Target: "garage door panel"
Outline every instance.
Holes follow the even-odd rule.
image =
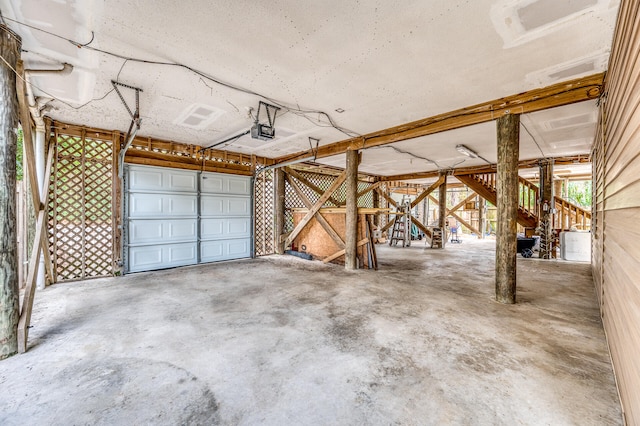
[[[216,175],[207,173],[203,173],[201,177],[200,185],[200,189],[202,193],[224,193],[224,178],[220,175]]]
[[[244,240],[235,240],[229,241],[227,245],[229,255],[233,257],[231,258],[248,257],[250,253],[249,247],[250,240],[246,239]]]
[[[191,243],[183,243],[160,245],[129,247],[129,272],[139,272],[181,266],[192,265],[197,263],[197,242]]]
[[[165,217],[174,217],[178,216],[187,217],[197,217],[197,195],[175,194],[151,193],[129,193],[129,218],[135,218],[156,217],[160,216]]]
[[[224,241],[207,241],[205,242],[201,242],[200,248],[201,252],[201,262],[209,262],[217,260],[222,260],[224,251]]]
[[[247,198],[232,198],[227,201],[228,210],[228,214],[233,215],[250,215],[250,200]]]
[[[191,173],[187,174],[179,173],[170,173],[168,176],[169,181],[169,185],[170,191],[191,192],[197,191],[197,176]]]
[[[146,191],[175,192],[197,192],[197,174],[191,171],[187,171],[167,169],[161,169],[152,167],[136,166],[130,166],[128,184],[128,188],[129,192]]]
[[[201,216],[249,216],[251,206],[250,199],[246,197],[238,197],[215,195],[203,195],[201,197]]]
[[[203,218],[201,221],[201,240],[227,238],[246,238],[250,237],[251,227],[250,218]]]
[[[201,262],[209,262],[245,258],[250,257],[250,239],[219,240],[205,241],[201,242]]]
[[[208,262],[251,257],[251,197],[252,191],[250,178],[242,176],[171,169],[137,165],[128,167],[127,182],[127,233],[125,242],[128,256],[128,272],[136,272],[195,264],[199,262]]]
[[[250,195],[251,188],[250,187],[250,179],[245,178],[229,177],[227,182],[228,188],[227,188],[229,193],[233,194]]]
[[[247,196],[251,194],[251,180],[247,177],[243,177],[210,173],[203,173],[201,177],[200,189],[202,193],[231,194],[243,195]]]
[[[130,169],[128,182],[130,191],[141,190],[162,190],[163,174],[161,170],[141,169],[134,169]]]
[[[225,214],[225,206],[224,199],[216,196],[206,195],[201,195],[200,201],[201,203],[201,216],[219,216]]]
[[[139,219],[129,221],[129,244],[132,245],[157,243],[162,244],[167,242],[190,241],[197,241],[197,219]]]

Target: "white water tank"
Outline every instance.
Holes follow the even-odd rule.
[[[561,232],[560,236],[561,254],[562,259],[570,261],[576,261],[591,262],[591,232],[579,232],[567,231],[565,232]]]

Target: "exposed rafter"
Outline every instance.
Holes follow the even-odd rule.
[[[521,114],[533,112],[598,98],[601,94],[604,74],[600,73],[590,76],[576,79],[490,101],[393,127],[319,147],[314,158],[322,158],[343,153],[349,150],[360,150],[424,136],[491,121],[505,114]],[[309,157],[308,150],[277,158],[277,163]]]

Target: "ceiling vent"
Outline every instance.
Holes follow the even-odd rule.
[[[586,9],[595,6],[599,0],[575,0],[569,1],[547,0],[537,0],[516,10],[520,22],[525,31],[530,31],[575,15]]]
[[[554,130],[567,128],[586,125],[589,124],[594,124],[596,120],[595,113],[588,113],[584,114],[579,114],[579,115],[552,120],[546,121],[545,126],[550,130]]]
[[[205,129],[222,115],[226,112],[225,111],[208,105],[200,104],[193,104],[184,111],[173,123],[177,125],[191,128],[201,130]]]
[[[526,81],[530,84],[535,86],[540,85],[544,86],[564,81],[595,74],[606,70],[609,58],[609,49],[604,49],[579,58],[529,73],[526,77]]]
[[[603,13],[610,8],[610,0],[515,0],[499,0],[491,7],[490,16],[496,30],[503,40],[505,49],[514,47],[544,36],[557,30],[564,25],[577,23],[582,16],[591,13]]]

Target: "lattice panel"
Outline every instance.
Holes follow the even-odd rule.
[[[258,256],[273,254],[275,250],[274,245],[274,173],[272,169],[257,175],[255,185],[254,201],[255,205],[255,254]]]
[[[358,206],[366,208],[373,208],[374,206],[373,195],[373,191],[369,191],[361,196],[358,200]],[[368,188],[372,185],[367,182],[358,182],[358,193]]]
[[[293,216],[291,210],[293,208],[305,208],[304,204],[298,195],[287,181],[285,188],[285,232],[293,230]],[[313,184],[324,192],[334,183],[337,178],[336,176],[327,175],[305,172],[298,172],[302,177]],[[346,202],[346,187],[344,182],[332,195],[330,199],[324,204],[324,207],[332,207],[338,205],[344,206]],[[294,178],[300,189],[310,201],[314,205],[320,197],[319,194],[304,183],[289,175],[290,180]],[[361,196],[358,201],[358,207],[374,207],[373,202],[373,191],[369,192]],[[358,192],[365,190],[372,184],[362,181],[358,183]]]
[[[112,142],[58,134],[49,197],[49,238],[56,282],[91,277],[112,275],[113,271],[113,261],[114,257],[112,241],[113,235],[112,210]]]
[[[305,205],[296,192],[287,181],[285,187],[285,221],[284,231],[288,232],[293,230],[293,216],[291,208],[305,208]],[[301,176],[324,192],[335,182],[336,176],[323,175],[314,173],[302,172],[298,172]],[[319,194],[304,183],[289,175],[289,179],[294,179],[300,189],[311,203],[315,204],[321,196]],[[324,206],[334,206],[340,203],[344,200],[344,183],[334,194],[332,197],[336,202],[327,201]]]
[[[383,227],[391,220],[389,215],[380,215],[379,218],[379,227]],[[390,206],[388,202],[384,197],[380,196],[379,197],[379,207],[382,208],[389,208]],[[389,189],[388,184],[384,183],[379,186],[380,191],[381,191],[388,194]]]

